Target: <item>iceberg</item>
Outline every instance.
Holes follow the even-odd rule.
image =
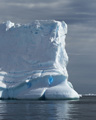
[[[10,20],[5,23],[0,24],[0,98],[3,99],[48,99],[46,100],[55,99],[71,99],[80,98],[79,94],[75,91],[72,85],[68,80],[68,75],[66,67],[68,62],[68,57],[65,48],[65,40],[67,32],[67,25],[63,20],[62,22],[53,20],[38,20],[34,21],[30,24],[24,24],[26,25],[12,23]]]

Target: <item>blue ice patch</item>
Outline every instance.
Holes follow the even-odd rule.
[[[48,80],[49,85],[51,85],[53,81],[53,77],[51,75]]]
[[[32,84],[31,82],[27,82],[28,89],[29,88],[33,85]]]

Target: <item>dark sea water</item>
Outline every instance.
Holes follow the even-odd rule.
[[[54,100],[46,101],[41,101],[23,100],[0,100],[0,120],[96,120],[96,96],[84,96],[78,100],[62,100],[52,101]]]

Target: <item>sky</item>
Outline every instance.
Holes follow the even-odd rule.
[[[66,50],[68,54],[69,58],[69,62],[67,68],[69,75],[69,81],[73,83],[74,88],[77,92],[81,94],[96,93],[96,0],[0,0],[0,23],[2,22],[6,22],[7,20],[11,20],[12,22],[19,23],[31,23],[32,20],[53,20],[53,19],[66,22],[68,26],[68,33],[66,39]]]

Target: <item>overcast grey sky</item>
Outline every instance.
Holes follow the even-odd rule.
[[[87,93],[96,93],[96,44],[96,0],[0,0],[0,22],[4,22],[8,20],[10,20],[17,23],[17,22],[22,23],[28,23],[32,21],[33,20],[38,20],[53,19],[57,20],[64,21],[68,24],[68,32],[66,40],[66,48],[69,58],[68,70],[69,76],[69,81],[71,81],[77,91],[78,92],[82,94]]]

